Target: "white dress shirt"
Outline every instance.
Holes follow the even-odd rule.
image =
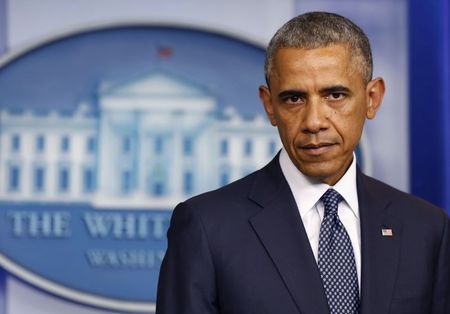
[[[282,171],[288,183],[294,197],[316,261],[318,261],[318,256],[319,236],[321,224],[324,214],[324,206],[320,198],[331,186],[306,176],[297,169],[290,159],[285,149],[282,149],[279,160]],[[356,176],[356,157],[354,154],[352,164],[344,175],[332,188],[341,194],[344,200],[339,203],[338,210],[338,215],[350,238],[353,248],[355,258],[359,289],[361,289],[361,245],[360,228],[359,209],[357,193]]]

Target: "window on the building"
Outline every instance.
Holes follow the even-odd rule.
[[[13,134],[11,138],[11,151],[14,152],[19,152],[20,150],[21,143],[21,139],[19,135],[17,134]]]
[[[161,154],[163,152],[164,146],[163,141],[163,137],[161,136],[156,136],[154,140],[154,153],[157,154]]]
[[[58,175],[58,187],[60,192],[66,192],[69,190],[70,184],[70,172],[68,167],[67,166],[63,166],[61,167],[60,167]]]
[[[191,156],[193,153],[193,143],[192,138],[188,137],[185,137],[183,141],[183,152],[185,156]]]
[[[36,138],[36,152],[40,153],[45,151],[45,137],[42,135],[38,135]]]
[[[93,168],[85,168],[83,172],[83,188],[84,192],[89,193],[93,192],[94,191],[96,187],[96,183],[95,172]]]
[[[160,181],[155,181],[153,185],[153,192],[154,196],[163,196],[165,193],[165,187],[164,182]]]
[[[253,169],[250,167],[244,167],[242,170],[242,175],[243,177],[249,175],[252,171],[253,173]]]
[[[193,192],[193,173],[190,171],[188,171],[184,173],[183,184],[184,193],[187,194],[192,194]]]
[[[61,138],[61,142],[60,149],[61,147],[61,152],[65,153],[69,152],[70,148],[70,141],[69,136],[66,135]]]
[[[272,139],[269,143],[269,147],[268,152],[269,150],[269,156],[271,156],[275,155],[277,148],[277,143],[273,140]]]
[[[156,163],[152,168],[150,176],[150,189],[153,196],[157,196],[158,197],[166,195],[167,191],[167,165],[163,163]]]
[[[246,141],[245,139],[244,146],[244,155],[246,156],[250,156],[252,153],[253,148],[252,141],[248,139]]]
[[[122,140],[122,153],[125,154],[129,154],[131,150],[131,137],[129,136],[124,136]]]
[[[228,168],[225,168],[221,170],[220,175],[220,185],[223,186],[229,183],[230,181],[230,176]]]
[[[220,145],[220,155],[224,157],[228,155],[229,145],[228,146],[228,141],[226,139],[222,139],[224,140],[221,140]]]
[[[11,165],[9,168],[9,190],[11,191],[15,191],[19,190],[20,186],[20,167],[16,165]]]
[[[36,192],[40,192],[44,191],[45,183],[45,170],[43,166],[36,166],[34,170],[34,191]]]
[[[122,170],[121,181],[121,192],[126,194],[130,192],[131,190],[132,184],[132,180],[131,171],[129,170],[124,170],[123,172]]]
[[[95,137],[91,136],[92,137],[88,137],[86,143],[86,151],[91,154],[95,153],[97,149],[97,142]]]

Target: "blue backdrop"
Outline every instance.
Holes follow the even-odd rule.
[[[410,48],[410,134],[411,160],[410,164],[411,182],[411,192],[432,202],[450,211],[450,82],[449,78],[450,64],[450,54],[449,43],[450,31],[449,24],[450,12],[448,0],[436,0],[432,1],[410,0],[409,24]]]

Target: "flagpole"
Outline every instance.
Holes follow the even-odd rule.
[[[7,20],[7,0],[0,0],[0,56],[6,52],[7,50],[7,29],[8,25]]]

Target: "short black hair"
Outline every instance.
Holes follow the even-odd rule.
[[[372,54],[369,39],[360,27],[359,27],[347,18],[337,14],[326,12],[309,12],[293,18],[283,25],[275,34],[272,38],[266,50],[265,65],[265,78],[268,85],[269,83],[269,77],[271,73],[275,56],[280,48],[296,48],[313,49],[328,46],[334,44],[341,44],[348,45],[366,84],[372,79],[373,65]]]

